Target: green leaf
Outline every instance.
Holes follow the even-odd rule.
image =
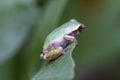
[[[29,72],[28,72],[30,75],[31,77],[32,73],[33,75],[35,71],[40,63],[39,56],[42,49],[42,45],[44,44],[42,44],[45,38],[48,34],[50,32],[56,27],[58,26],[58,23],[62,15],[67,4],[68,0],[51,0],[47,2],[42,10],[43,10],[39,16],[40,16],[38,22],[35,26],[35,32],[34,32],[32,37],[31,35],[30,43],[25,50],[24,53],[28,53],[27,64],[28,64],[28,68],[27,68]]]
[[[34,36],[35,34],[35,36],[32,41],[31,43],[34,44],[39,44],[40,41],[45,41],[43,40],[50,31],[51,33],[51,29],[52,30],[56,27],[57,27],[61,17],[65,9],[68,2],[68,0],[51,0],[46,3],[45,8],[42,9],[44,9],[42,17],[40,17],[40,20],[39,20],[37,25],[35,26],[37,26],[35,32]]]
[[[59,58],[53,61],[47,62],[46,63],[40,70],[33,78],[32,80],[72,80],[72,79],[74,76],[74,66],[75,66],[74,62],[72,58],[72,52],[75,47],[75,44],[71,44],[69,47],[69,48],[65,54],[65,55],[60,56]]]
[[[34,23],[35,16],[36,14],[36,10],[35,5],[34,7],[32,2],[31,4],[31,1],[12,0],[12,2],[8,1],[10,0],[5,0],[0,2],[0,62],[1,64],[6,61],[10,59],[11,57],[15,55],[21,46],[24,42],[25,38],[26,38],[28,33],[29,33],[30,28],[31,28],[33,23]]]

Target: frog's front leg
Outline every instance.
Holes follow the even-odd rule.
[[[64,38],[64,39],[68,41],[73,42],[76,44],[78,44],[77,39],[73,36],[69,35],[65,35]]]

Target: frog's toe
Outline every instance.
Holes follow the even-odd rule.
[[[66,47],[66,48],[62,50],[62,54],[66,54],[66,52],[69,47]]]

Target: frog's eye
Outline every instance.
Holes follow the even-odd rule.
[[[83,30],[85,26],[82,24],[79,26],[79,31],[82,32],[82,30]]]

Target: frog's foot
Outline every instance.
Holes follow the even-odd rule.
[[[46,51],[43,52],[42,53],[40,56],[42,59],[48,60],[52,60],[58,57],[62,54],[63,48],[60,46],[59,46],[54,49],[48,52],[46,50],[47,53],[44,53]]]
[[[74,42],[75,44],[79,44],[78,43],[75,37],[74,36],[66,35],[65,34],[64,39],[70,41],[70,42]]]
[[[62,54],[66,54],[66,52],[69,47],[67,46],[66,48],[62,50]]]

